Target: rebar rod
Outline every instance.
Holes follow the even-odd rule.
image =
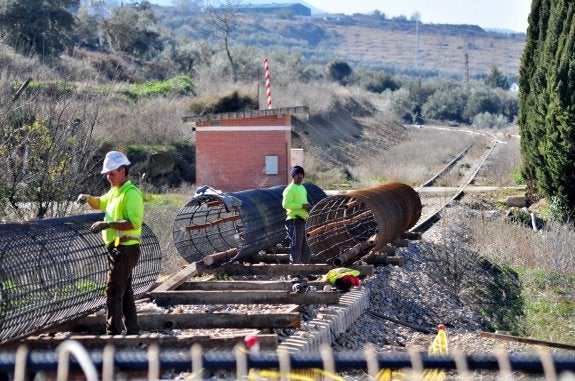
[[[375,235],[373,246],[368,248],[372,251],[376,252],[399,237],[411,227],[417,223],[421,215],[422,205],[418,193],[411,187],[401,183],[393,182],[365,189],[327,197],[323,199],[314,206],[306,223],[307,241],[313,256],[318,261],[328,262],[361,243],[369,240]]]
[[[101,235],[91,233],[89,229],[92,223],[103,219],[103,212],[55,219],[49,219],[20,223],[0,224],[0,234],[3,238],[0,242],[0,343],[8,342],[57,325],[75,318],[82,317],[105,307],[105,297],[104,290],[108,267],[107,253]],[[155,282],[160,272],[161,260],[161,252],[157,238],[149,227],[144,224],[142,230],[141,257],[133,273],[133,285],[135,296],[141,296]]]
[[[222,253],[235,248],[239,251],[231,260],[244,260],[256,254],[261,250],[272,248],[284,240],[287,236],[285,225],[286,214],[282,206],[282,193],[286,186],[282,185],[263,189],[255,189],[232,193],[223,193],[213,190],[197,192],[178,212],[174,221],[173,234],[175,246],[182,257],[189,262],[202,261],[204,257],[217,253]],[[322,189],[312,184],[304,184],[307,191],[309,201],[313,205],[326,197]]]

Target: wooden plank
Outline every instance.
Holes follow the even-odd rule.
[[[340,293],[332,291],[321,291],[305,293],[296,293],[284,291],[267,291],[251,290],[249,291],[229,291],[225,292],[217,291],[176,291],[154,292],[149,295],[155,299],[157,305],[161,306],[187,304],[296,304],[301,305],[324,304],[338,304]]]
[[[196,263],[191,263],[183,269],[169,277],[167,280],[151,291],[152,292],[159,291],[157,292],[168,291],[176,288],[187,280],[191,277],[196,276],[198,273]]]
[[[15,348],[23,344],[35,349],[54,349],[63,342],[67,340],[73,340],[78,342],[87,348],[102,348],[111,343],[116,349],[131,348],[144,348],[152,344],[157,344],[163,348],[189,348],[195,344],[199,344],[205,349],[231,349],[236,345],[244,342],[245,333],[237,336],[221,337],[199,336],[171,336],[153,333],[142,335],[63,335],[54,337],[46,336],[29,337],[13,344],[3,345],[3,348]],[[278,336],[274,334],[257,334],[261,350],[276,350],[278,345]]]
[[[208,268],[198,268],[198,273],[203,274],[235,275],[261,275],[278,276],[295,275],[306,276],[311,275],[324,274],[337,266],[327,264],[307,264],[303,265],[293,264],[256,264],[254,265],[232,264],[212,269]],[[358,270],[361,276],[373,275],[375,268],[371,265],[351,265],[345,267],[352,269]]]
[[[256,329],[277,328],[299,328],[301,321],[301,315],[296,312],[281,312],[277,313],[255,314],[227,313],[192,313],[170,314],[143,314],[138,316],[138,323],[142,331],[160,331],[168,329],[204,329],[227,328],[252,328]],[[57,329],[48,332],[76,332],[91,333],[95,334],[104,332],[105,326],[105,316],[90,315],[73,322],[57,327]]]
[[[215,263],[219,263],[224,262],[231,259],[235,256],[236,256],[238,252],[238,248],[232,248],[225,251],[215,253],[208,255],[205,256],[202,261],[205,265],[210,266],[214,264]]]
[[[289,264],[290,259],[289,248],[287,253],[282,253],[281,249],[274,253],[258,253],[247,258],[244,258],[240,261],[243,263],[250,263],[255,264],[259,263],[280,264]],[[311,257],[310,264],[319,263],[325,264],[326,262],[322,259]]]
[[[290,281],[239,281],[188,281],[179,286],[176,290],[180,291],[189,290],[219,291],[234,290],[278,290],[291,291],[294,282]],[[320,281],[307,281],[307,285],[313,285],[317,288],[322,288],[327,283]]]

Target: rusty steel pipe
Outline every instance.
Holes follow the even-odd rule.
[[[175,245],[180,255],[188,262],[202,261],[206,264],[217,264],[224,261],[248,259],[260,251],[274,247],[285,239],[287,234],[285,227],[286,214],[282,206],[282,193],[286,186],[282,185],[263,189],[255,189],[231,193],[223,193],[204,186],[177,212],[173,227],[173,236]],[[325,192],[313,184],[305,183],[309,201],[313,205],[326,197]],[[233,249],[237,249],[237,253],[231,258],[221,253],[231,253]]]
[[[103,219],[103,212],[85,215],[20,223],[0,224],[0,233],[2,237],[0,244],[0,343],[9,342],[58,325],[73,319],[85,316],[106,306],[104,289],[107,277],[108,263],[107,255],[101,235],[91,233],[89,229],[92,223]],[[161,252],[157,238],[148,226],[144,224],[142,231],[141,257],[133,272],[133,289],[136,297],[143,295],[155,282],[160,272],[161,262]]]
[[[336,258],[339,263],[347,256],[339,257],[354,247],[361,247],[363,243],[372,239],[374,235],[373,246],[367,246],[371,251],[376,252],[399,237],[403,233],[416,224],[421,215],[422,205],[418,193],[411,187],[405,184],[394,182],[376,186],[371,188],[349,192],[345,194],[326,197],[314,206],[306,223],[307,241],[313,257],[319,261],[328,262]]]

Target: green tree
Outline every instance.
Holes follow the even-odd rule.
[[[518,121],[521,133],[521,150],[524,168],[523,174],[528,183],[530,190],[548,197],[555,206],[560,218],[573,218],[575,207],[575,167],[572,162],[575,155],[575,72],[574,68],[575,56],[575,4],[568,0],[533,0],[526,43],[520,69],[520,89]]]
[[[102,26],[105,37],[109,45],[113,50],[126,53],[143,58],[150,58],[161,49],[159,42],[160,35],[156,18],[148,2],[144,1],[139,6],[135,7],[128,6],[113,8],[111,18],[104,21]]]
[[[470,123],[477,114],[485,113],[496,114],[502,114],[502,106],[499,98],[493,89],[483,87],[481,88],[477,88],[470,92],[462,116],[464,120]]]
[[[48,60],[56,58],[62,53],[69,44],[74,23],[74,18],[70,10],[79,5],[79,0],[0,0],[0,36],[3,41],[20,53],[27,55],[36,55]]]
[[[424,118],[438,120],[463,122],[463,114],[467,103],[468,93],[460,86],[454,86],[438,90],[429,97],[422,108],[422,113]]]
[[[101,45],[99,32],[100,26],[100,21],[98,16],[91,14],[89,9],[85,7],[81,7],[75,15],[75,26],[73,35],[74,37],[74,44],[91,49],[95,49]]]
[[[342,83],[346,77],[348,77],[352,72],[351,67],[345,62],[340,60],[336,60],[331,62],[327,64],[326,69],[326,74],[329,79],[338,82]]]
[[[492,66],[490,73],[486,77],[484,83],[488,86],[494,88],[501,88],[506,90],[510,87],[508,79],[496,66]]]

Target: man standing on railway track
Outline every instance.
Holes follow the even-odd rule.
[[[295,165],[291,171],[292,182],[287,186],[283,192],[282,206],[286,211],[286,227],[290,244],[290,263],[295,264],[302,264],[309,263],[309,249],[305,235],[305,223],[309,215],[311,209],[311,205],[308,201],[306,188],[302,185],[305,175],[304,169],[300,166]]]
[[[79,195],[78,202],[82,203],[86,202],[94,209],[105,211],[104,221],[98,221],[90,227],[92,233],[101,233],[108,252],[108,275],[106,285],[106,302],[107,306],[106,325],[106,334],[115,335],[123,334],[125,329],[126,334],[139,334],[139,328],[137,320],[137,313],[132,286],[132,272],[140,257],[140,246],[144,206],[142,193],[128,178],[128,167],[131,163],[123,152],[109,151],[105,157],[102,170],[111,186],[110,190],[105,194],[99,197],[83,194]]]

